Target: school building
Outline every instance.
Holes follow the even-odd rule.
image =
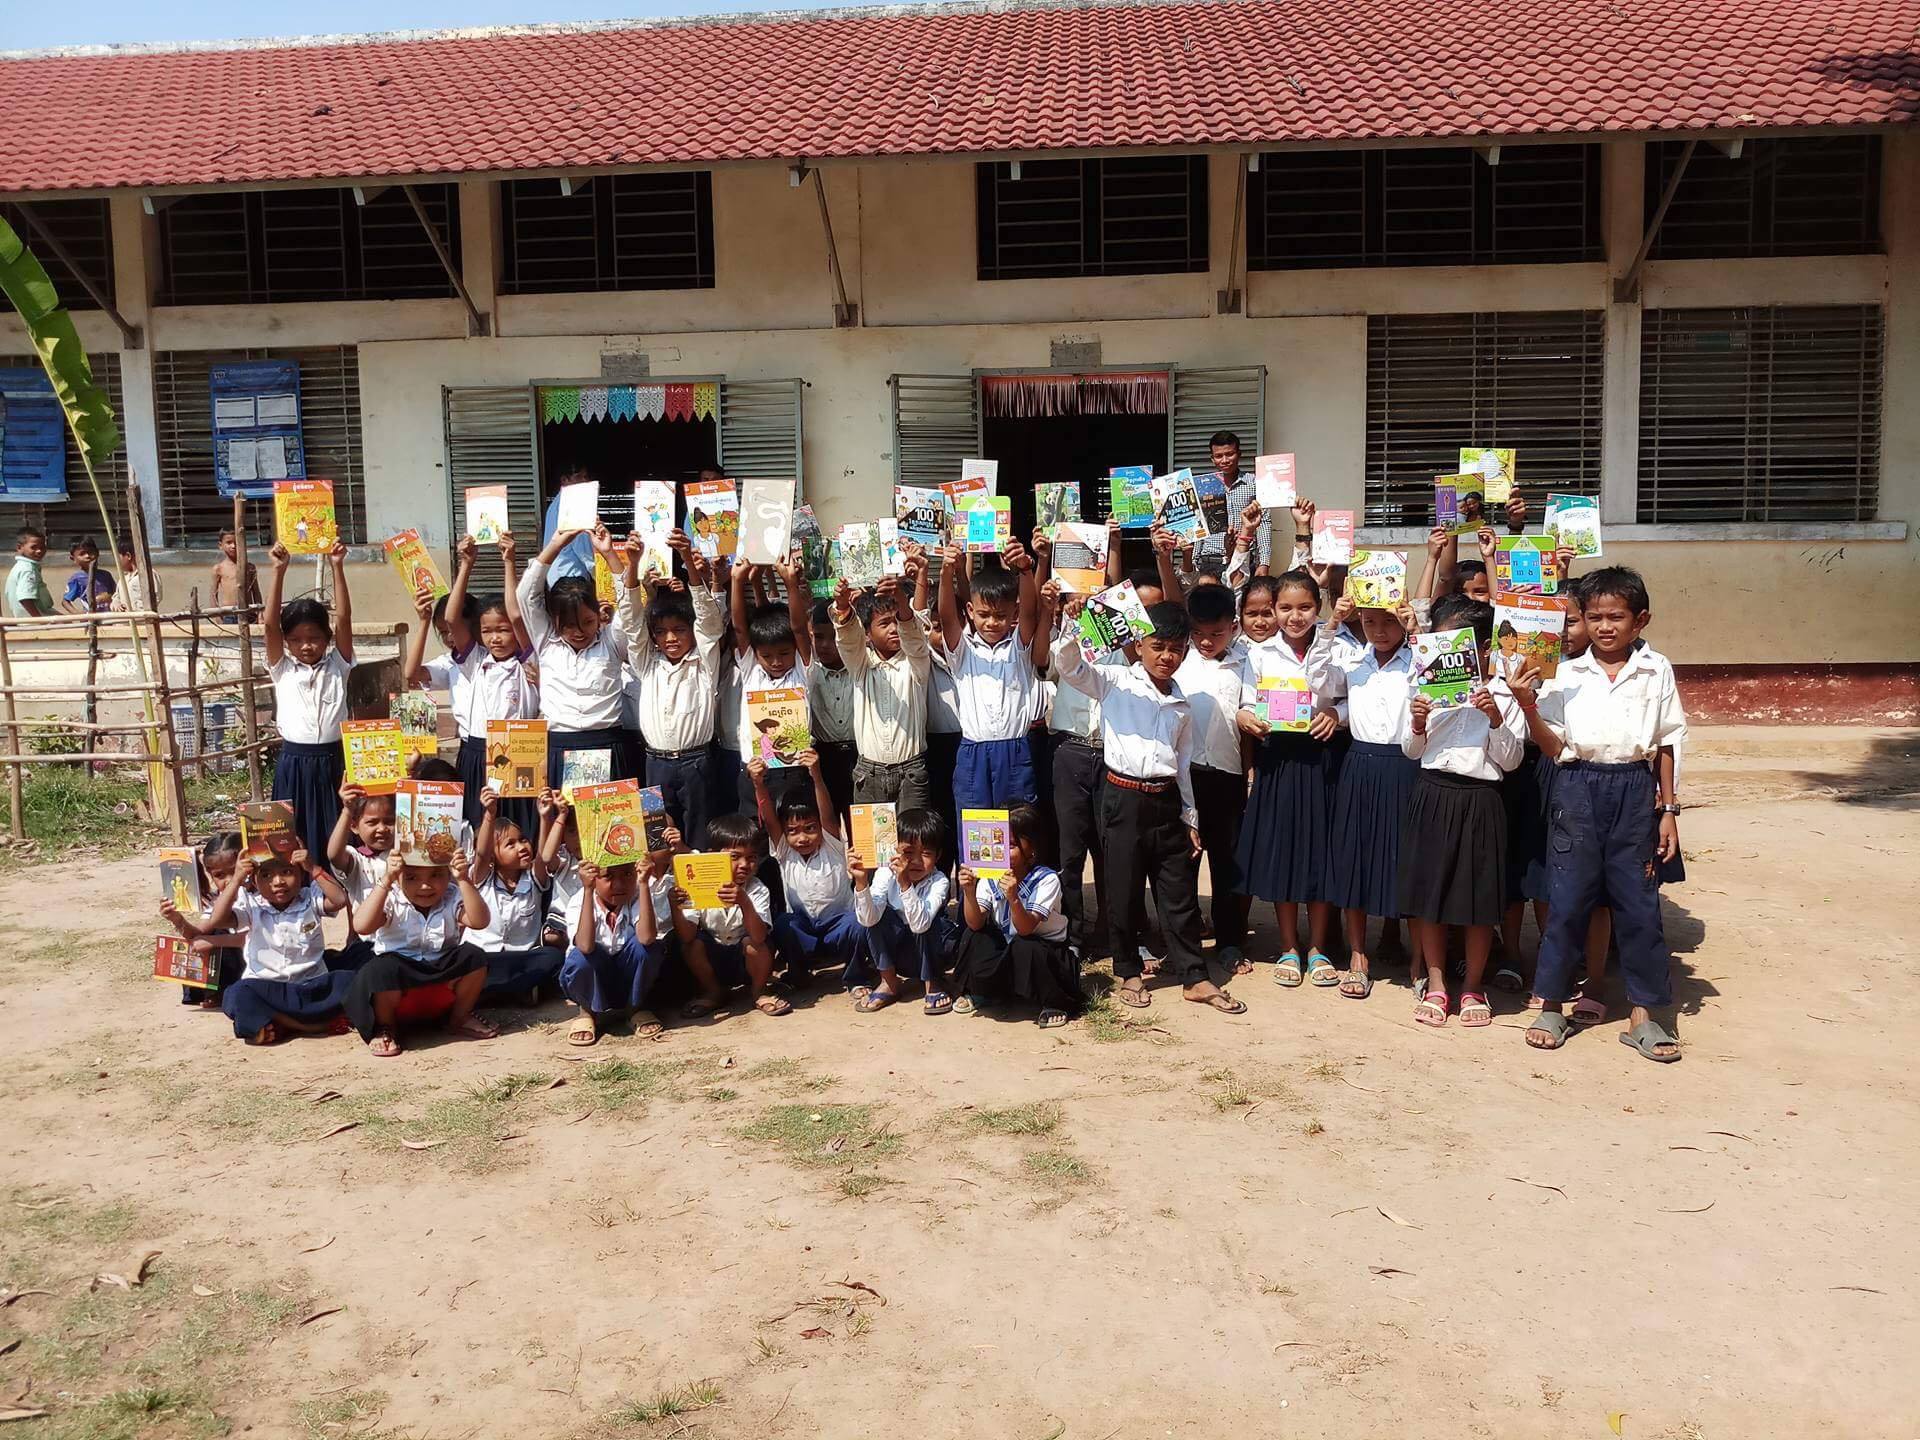
[[[598,478],[612,512],[632,479],[690,479],[701,466],[797,479],[825,526],[889,512],[895,481],[955,478],[962,457],[993,457],[1018,508],[1037,481],[1082,480],[1092,518],[1110,466],[1202,464],[1214,430],[1238,431],[1248,455],[1286,450],[1321,507],[1360,511],[1363,540],[1420,546],[1433,483],[1465,444],[1514,447],[1522,492],[1598,495],[1608,557],[1641,568],[1656,595],[1655,641],[1683,666],[1740,666],[1759,714],[1815,693],[1838,711],[1912,716],[1920,671],[1920,513],[1920,75],[1907,4],[1888,0],[1684,0],[1616,5],[1315,0],[1063,4],[991,2],[771,16],[26,54],[0,58],[0,209],[49,266],[119,407],[126,439],[108,478],[135,477],[175,600],[203,577],[230,505],[217,488],[214,393],[251,374],[298,378],[294,428],[308,475],[333,480],[354,555],[357,617],[394,620],[409,609],[377,546],[408,526],[445,552],[468,484],[506,484],[523,531],[564,475]],[[3,497],[65,539],[98,526],[77,458],[68,453],[66,502]],[[0,312],[0,370],[29,364],[19,323]]]

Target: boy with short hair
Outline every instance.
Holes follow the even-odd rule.
[[[729,988],[744,983],[755,1009],[768,1016],[786,1016],[792,1008],[787,999],[765,992],[773,969],[772,904],[769,888],[754,874],[766,857],[766,836],[751,816],[732,814],[715,816],[708,823],[707,846],[728,853],[732,863],[732,882],[719,888],[720,908],[694,909],[684,888],[674,887],[675,928],[686,963],[701,991],[682,1011],[687,1018],[703,1018],[724,1006]]]
[[[886,867],[875,871],[850,851],[847,863],[852,881],[856,916],[867,929],[867,955],[877,983],[851,987],[856,1011],[871,1013],[896,1003],[910,978],[925,983],[924,1012],[929,1016],[950,1013],[954,1001],[941,987],[954,934],[953,924],[945,915],[949,881],[943,868],[948,832],[940,815],[932,809],[901,809],[896,816],[896,851]]]
[[[855,678],[842,653],[827,600],[813,600],[808,616],[814,656],[807,666],[810,731],[821,765],[834,814],[844,822],[853,798],[853,774],[858,757],[854,725]]]
[[[641,615],[638,561],[643,548],[637,535],[629,537],[620,602],[621,621],[631,639],[626,685],[646,748],[645,785],[659,789],[673,825],[695,844],[703,844],[711,798],[711,745],[715,731],[724,622],[719,602],[710,589],[711,571],[708,560],[694,551],[686,534],[676,529],[668,539],[687,567],[688,581],[684,591],[656,585]]]
[[[1233,974],[1252,972],[1242,950],[1246,934],[1247,901],[1239,894],[1241,878],[1235,858],[1242,813],[1247,807],[1247,777],[1237,716],[1241,701],[1242,670],[1248,649],[1238,636],[1233,592],[1220,583],[1197,584],[1186,600],[1192,628],[1191,647],[1174,674],[1192,709],[1194,738],[1191,777],[1198,827],[1209,865],[1213,931],[1220,961]]]
[[[736,650],[737,684],[741,702],[737,742],[742,761],[760,752],[748,699],[753,692],[780,689],[808,689],[807,666],[813,659],[808,590],[797,547],[786,562],[774,567],[787,588],[787,604],[750,605],[747,588],[760,574],[762,567],[738,560],[730,569],[730,606]],[[769,773],[767,786],[776,800],[809,789],[805,772],[795,767],[782,767]],[[753,783],[743,768],[737,783],[739,808],[750,817],[756,807]]]
[[[99,567],[100,552],[98,545],[90,536],[76,537],[70,546],[69,557],[75,569],[67,582],[62,599],[63,606],[71,613],[111,610],[117,587],[111,569]],[[92,574],[92,594],[90,600],[87,595],[90,570]]]
[[[813,779],[812,796],[789,796],[775,804],[766,786],[766,765],[756,757],[747,767],[755,789],[760,824],[772,842],[772,855],[779,868],[786,906],[773,925],[774,948],[783,959],[789,978],[808,979],[820,958],[839,958],[843,963],[843,979],[858,974],[865,945],[865,929],[855,917],[846,846],[826,781],[824,760],[812,749],[800,755],[801,766]]]
[[[246,567],[244,588],[241,583],[238,559],[238,545],[235,533],[230,527],[219,533],[220,560],[215,563],[211,573],[211,595],[214,608],[236,607],[241,605],[258,606],[261,602],[255,565],[250,561]]]
[[[927,634],[905,596],[899,577],[885,576],[871,596],[856,597],[845,579],[840,580],[831,613],[840,654],[853,681],[853,735],[859,757],[853,773],[853,800],[858,803],[890,803],[902,808],[928,808],[934,801],[927,760],[928,697],[931,668],[931,650]]]
[[[1037,784],[1029,730],[1038,712],[1038,678],[1029,653],[1037,625],[1037,598],[1032,558],[1018,540],[1010,540],[1002,564],[972,575],[964,621],[955,588],[955,572],[969,562],[961,545],[945,547],[939,586],[939,646],[934,657],[954,678],[962,737],[953,774],[954,809],[1003,808],[1012,803],[1037,801]]]
[[[55,613],[52,596],[45,583],[42,566],[47,549],[47,537],[44,530],[30,524],[21,526],[16,533],[16,559],[9,575],[5,596],[8,614],[46,617]]]

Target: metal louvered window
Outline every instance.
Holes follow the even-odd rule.
[[[719,386],[718,460],[736,480],[752,478],[795,481],[796,500],[804,499],[802,383],[798,378],[748,382],[722,379]]]
[[[535,556],[542,527],[538,474],[537,433],[532,385],[493,387],[447,387],[443,391],[447,471],[455,530],[465,525],[465,491],[472,486],[506,486],[509,522],[519,542],[521,564]],[[478,595],[503,589],[503,570],[497,548],[490,545],[477,549],[472,587]]]
[[[1601,312],[1563,312],[1372,316],[1368,323],[1366,525],[1429,527],[1433,520],[1433,476],[1456,472],[1460,447],[1485,444],[1515,449],[1518,484],[1534,497],[1553,492],[1598,495],[1602,455],[1603,319]]]
[[[501,294],[712,288],[715,283],[714,234],[710,171],[598,176],[568,196],[554,180],[515,180],[501,186],[502,216]]]
[[[1732,159],[1708,143],[1697,145],[1650,251],[1651,258],[1720,258],[1877,253],[1884,249],[1880,234],[1881,137],[1875,135],[1744,141],[1740,158]],[[1658,142],[1647,146],[1644,213],[1651,217],[1685,148],[1685,142]]]
[[[1503,147],[1498,165],[1490,165],[1470,148],[1276,152],[1262,155],[1260,169],[1248,174],[1248,267],[1254,270],[1359,267],[1580,262],[1601,259],[1601,147],[1593,144]]]
[[[358,350],[352,346],[154,353],[154,391],[165,544],[170,548],[211,545],[232,520],[232,501],[219,493],[215,480],[211,422],[210,369],[214,363],[262,359],[289,359],[299,362],[301,429],[308,477],[332,481],[341,539],[353,545],[366,541]],[[272,505],[255,501],[248,506],[250,546],[271,542]]]
[[[1877,517],[1882,415],[1883,315],[1877,306],[1647,311],[1642,326],[1638,519],[1642,522],[1870,521]]]
[[[110,211],[106,200],[75,199],[24,203],[0,203],[0,213],[45,268],[63,305],[70,310],[92,310],[96,305],[72,269],[43,240],[38,231],[24,219],[21,212],[28,209],[39,226],[53,234],[85,275],[111,301],[115,298]],[[12,305],[0,294],[0,313],[12,313]]]
[[[1023,162],[1019,180],[1007,162],[976,164],[978,275],[981,280],[1203,272],[1208,268],[1207,157],[1154,155],[1122,158]]]
[[[64,430],[65,468],[68,500],[53,504],[8,505],[4,513],[18,517],[15,523],[35,523],[48,532],[50,563],[58,563],[75,537],[92,536],[106,549],[100,511],[69,427]],[[111,514],[117,538],[128,537],[126,491],[130,474],[123,436],[122,442],[103,463],[96,463],[95,477]],[[117,418],[124,415],[120,357],[114,352],[90,354],[89,359],[94,379],[105,391]],[[33,355],[0,355],[0,368],[38,367],[40,361]],[[112,563],[112,556],[103,556],[102,565]]]
[[[1250,474],[1252,458],[1260,453],[1263,443],[1266,366],[1208,369],[1175,368],[1172,373],[1171,414],[1171,465],[1212,473],[1211,436],[1219,431],[1231,431],[1237,436]]]
[[[263,303],[452,297],[454,289],[404,191],[396,185],[357,205],[351,189],[313,189],[180,196],[161,212],[161,303],[174,305]],[[460,254],[457,190],[455,185],[417,186],[422,204],[452,255]]]

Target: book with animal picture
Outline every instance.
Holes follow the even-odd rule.
[[[1570,549],[1580,558],[1598,558],[1604,554],[1601,533],[1599,503],[1597,497],[1552,493],[1547,497],[1543,530],[1558,548]]]
[[[1089,663],[1153,633],[1152,623],[1132,581],[1125,581],[1088,599],[1080,611],[1076,623],[1077,638],[1083,656]]]
[[[733,858],[725,851],[676,854],[673,862],[675,878],[679,888],[687,893],[689,907],[700,910],[722,909],[724,905],[719,893],[722,888],[733,884]]]
[[[1508,679],[1514,678],[1526,664],[1533,664],[1542,679],[1554,678],[1563,649],[1566,615],[1565,603],[1560,596],[1541,596],[1522,593],[1497,594],[1494,603],[1494,659]]]
[[[1290,508],[1297,502],[1297,478],[1294,454],[1276,454],[1256,457],[1255,466],[1256,501],[1265,510],[1281,510]]]
[[[979,485],[988,494],[997,494],[998,460],[970,458],[962,460],[961,479],[963,483]]]
[[[405,778],[412,751],[399,720],[385,719],[343,721],[341,726],[345,784],[357,786],[369,795],[391,795],[400,780]]]
[[[555,520],[555,532],[591,530],[597,525],[599,516],[599,484],[595,481],[578,481],[562,486],[558,493]]]
[[[405,529],[383,542],[387,560],[400,578],[406,596],[411,599],[424,588],[436,600],[449,594],[449,587],[432,555],[415,529]]]
[[[644,855],[645,819],[638,780],[628,779],[580,787],[572,797],[584,862],[601,868],[634,863]]]
[[[934,549],[945,543],[949,525],[945,496],[938,488],[900,485],[894,488],[895,515],[900,540],[916,543],[929,550]]]
[[[276,482],[274,486],[275,539],[292,555],[322,555],[330,552],[339,539],[332,482],[324,480],[289,480]]]
[[[208,990],[219,989],[220,949],[210,949],[198,955],[194,952],[191,941],[176,934],[155,936],[153,978],[157,981]]]
[[[1080,485],[1076,482],[1043,482],[1035,485],[1035,524],[1051,535],[1054,526],[1081,520],[1081,498]]]
[[[1555,595],[1558,590],[1558,571],[1554,561],[1553,539],[1546,536],[1499,536],[1492,584],[1495,595],[1510,594]]]
[[[285,801],[240,802],[237,808],[243,851],[251,859],[257,862],[271,856],[290,857],[301,844],[295,828],[293,806]]]
[[[868,869],[877,871],[888,865],[897,850],[897,807],[892,802],[850,805],[850,851]]]
[[[669,848],[667,832],[672,826],[671,817],[666,806],[663,789],[656,787],[645,787],[640,790],[640,806],[644,825],[645,845],[649,853],[663,852]]]
[[[1411,637],[1415,667],[1416,690],[1437,709],[1465,705],[1480,678],[1476,634],[1471,627],[1457,629],[1418,633]]]
[[[1150,483],[1150,491],[1156,520],[1163,529],[1184,539],[1198,539],[1210,533],[1201,510],[1199,497],[1192,470],[1183,468],[1167,475],[1155,477]]]
[[[508,496],[508,486],[503,485],[469,486],[464,490],[465,534],[472,537],[478,545],[495,545],[510,530]]]
[[[658,481],[639,481],[634,483],[634,515],[633,532],[640,538],[641,546],[637,568],[643,583],[672,574],[673,556],[669,541],[674,528],[676,497],[673,485]]]
[[[612,750],[603,748],[566,751],[563,755],[558,787],[569,802],[581,787],[609,782],[611,778]]]
[[[1225,534],[1230,527],[1229,498],[1226,483],[1217,472],[1207,471],[1195,474],[1194,483],[1200,509],[1208,534]]]
[[[1436,476],[1434,480],[1434,527],[1444,529],[1455,535],[1475,533],[1488,523],[1484,487],[1484,478],[1476,473],[1464,473]]]
[[[1002,496],[976,497],[956,521],[956,530],[964,523],[964,534],[955,536],[961,540],[968,554],[999,554],[1005,551],[1011,538],[1011,500]]]
[[[849,522],[841,527],[836,545],[836,568],[840,577],[855,589],[874,587],[886,572],[886,558],[885,543],[878,526],[873,522]]]
[[[686,507],[686,529],[696,550],[710,561],[737,554],[740,524],[739,496],[731,480],[693,481],[684,487]]]
[[[462,798],[465,787],[459,782],[406,779],[396,787],[394,852],[403,865],[451,865],[460,849],[460,833],[464,822]]]
[[[978,877],[993,880],[1009,873],[1011,838],[1008,811],[1001,809],[962,810],[959,865],[972,870]]]
[[[1356,550],[1346,573],[1345,594],[1360,608],[1393,610],[1406,601],[1408,565],[1406,552],[1387,550]]]
[[[1265,717],[1272,732],[1305,732],[1310,728],[1314,707],[1314,697],[1305,675],[1261,676],[1257,688],[1259,713]]]
[[[1122,529],[1149,529],[1154,517],[1154,504],[1152,495],[1153,469],[1148,466],[1114,467],[1109,473],[1110,512]]]
[[[487,720],[485,736],[487,782],[501,797],[511,799],[536,798],[547,786],[547,758],[548,722],[542,719]]]
[[[204,918],[206,906],[197,854],[189,847],[166,847],[158,851],[162,895],[181,915],[192,918]]]
[[[1355,524],[1355,512],[1348,510],[1315,510],[1312,523],[1310,558],[1314,564],[1349,565],[1353,559]]]
[[[437,753],[439,712],[432,695],[422,688],[393,693],[389,697],[389,718],[399,722],[409,754],[432,756]]]
[[[1109,549],[1109,532],[1104,525],[1078,522],[1063,522],[1056,527],[1052,545],[1051,571],[1065,592],[1093,595],[1106,587],[1106,571]]]
[[[807,692],[803,687],[746,691],[745,699],[749,724],[754,732],[757,757],[771,769],[798,767],[800,754],[812,748]]]
[[[794,508],[794,539],[800,545],[803,570],[813,598],[830,598],[836,591],[836,582],[833,569],[833,547],[823,534],[810,505],[800,504]]]
[[[1512,448],[1462,447],[1459,453],[1458,470],[1483,477],[1485,502],[1491,505],[1505,505],[1510,498],[1515,476],[1516,453]]]

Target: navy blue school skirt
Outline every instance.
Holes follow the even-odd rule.
[[[331,971],[299,981],[285,982],[242,978],[221,992],[222,1009],[232,1022],[236,1036],[244,1039],[253,1037],[278,1015],[305,1022],[321,1022],[339,1014],[354,979],[352,971]]]
[[[1332,904],[1379,918],[1399,918],[1398,887],[1401,836],[1407,810],[1420,770],[1419,762],[1405,755],[1401,745],[1352,741],[1340,765],[1334,795],[1327,895]]]
[[[460,740],[457,766],[464,789],[462,799],[465,818],[476,834],[484,816],[481,794],[487,780],[486,746],[483,736],[468,735]],[[498,808],[499,819],[513,821],[536,847],[539,840],[537,803],[530,799],[503,799]]]
[[[476,970],[485,971],[488,967],[488,955],[471,944],[462,942],[434,961],[395,952],[376,954],[356,971],[344,972],[341,977],[348,982],[342,1003],[346,1016],[363,1041],[370,1041],[378,1028],[373,1002],[376,995],[383,993],[402,993],[434,984],[451,984]]]
[[[1502,778],[1501,790],[1507,825],[1507,850],[1505,872],[1505,894],[1508,905],[1530,900],[1544,901],[1548,898],[1547,851],[1549,805],[1557,764],[1531,743],[1527,743],[1521,764]]]
[[[616,780],[642,777],[644,772],[643,750],[636,733],[620,726],[584,731],[567,731],[548,728],[548,784],[555,789],[562,788],[565,772],[565,756],[575,752],[606,752],[604,780]]]
[[[1398,902],[1402,916],[1449,925],[1499,925],[1505,909],[1506,817],[1498,783],[1423,767],[1414,786],[1403,827],[1399,863]]]
[[[1253,787],[1242,820],[1236,856],[1243,893],[1275,903],[1326,901],[1334,764],[1330,746],[1298,732],[1268,736],[1255,750]]]
[[[282,740],[273,775],[271,800],[291,802],[296,831],[314,863],[323,863],[340,808],[339,791],[344,779],[344,756],[338,739],[321,745]]]

